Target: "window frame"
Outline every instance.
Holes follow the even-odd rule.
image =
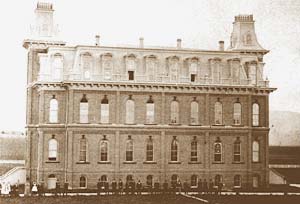
[[[195,137],[194,137],[190,144],[191,149],[190,162],[198,162],[198,142]]]
[[[58,123],[58,116],[59,110],[58,105],[58,101],[55,97],[55,95],[52,96],[54,97],[50,100],[49,105],[49,123]]]
[[[151,95],[149,99],[146,103],[146,124],[155,124],[155,104],[153,100],[152,101],[152,97]]]
[[[131,97],[131,95],[127,101],[126,100],[125,115],[125,123],[128,124],[135,124],[135,102]]]
[[[100,153],[99,157],[100,155],[99,161],[102,162],[109,162],[109,143],[107,139],[106,138],[102,138],[104,139],[100,140],[99,149],[100,147]]]
[[[234,183],[233,184],[234,188],[241,188],[242,184],[242,180],[241,175],[237,174],[235,175],[234,176]],[[238,185],[236,185],[237,183],[238,181]]]
[[[260,143],[257,139],[253,141],[252,144],[252,162],[255,163],[259,163],[260,161]],[[257,150],[256,148],[257,146]],[[255,159],[256,158],[258,159]]]
[[[190,184],[191,188],[196,188],[198,185],[198,176],[194,174],[192,175],[191,176],[191,180]]]
[[[49,139],[48,144],[48,161],[58,161],[58,142],[54,135],[53,135],[51,139]],[[55,147],[56,148],[52,147],[54,144],[51,144],[51,142],[55,142],[55,143]],[[50,157],[50,154],[51,156],[54,152],[55,156],[56,157]]]
[[[180,116],[179,117],[180,110],[179,103],[176,99],[175,97],[171,102],[170,107],[170,112],[171,110],[170,117],[171,119],[170,124],[179,124],[179,120]]]
[[[125,155],[125,162],[133,162],[134,160],[134,146],[133,141],[131,137],[128,137],[127,141],[126,139]]]
[[[233,105],[233,125],[241,125],[242,123],[242,106],[240,102],[235,102]],[[238,106],[238,107],[235,106],[239,105]]]
[[[146,162],[153,162],[154,160],[154,149],[153,140],[151,136],[150,135],[146,142]]]
[[[242,159],[241,158],[241,142],[239,138],[239,137],[234,141],[233,148],[233,162],[236,163],[240,163]]]
[[[171,147],[170,151],[171,149],[170,155],[171,153],[170,157],[171,155],[170,160],[172,162],[179,162],[179,143],[176,137],[174,136],[171,142]]]
[[[223,106],[222,102],[218,100],[218,101],[215,102],[214,107],[214,125],[223,125]]]
[[[199,125],[199,103],[194,99],[190,104],[190,125]]]
[[[79,141],[79,162],[82,163],[87,163],[88,161],[88,142],[85,136],[83,134]]]
[[[108,124],[109,122],[110,107],[109,102],[106,95],[105,95],[103,99],[101,100],[100,109],[100,123],[103,124]]]
[[[259,116],[260,118],[260,107],[258,103],[256,102],[252,104],[252,126],[255,127],[259,127],[260,123]],[[257,106],[257,110],[256,108]]]
[[[219,138],[214,142],[214,157],[213,159],[214,163],[222,163],[223,161],[223,148],[222,143]],[[217,145],[221,146],[220,147],[220,152],[218,152]],[[220,159],[218,160],[217,158],[219,157]]]
[[[87,177],[85,175],[81,175],[79,178],[79,188],[82,189],[86,189],[87,187]],[[84,186],[80,185],[83,184],[82,177],[84,180]]]
[[[79,123],[85,124],[89,123],[89,104],[87,98],[86,100],[86,96],[85,93],[80,101],[79,108]]]

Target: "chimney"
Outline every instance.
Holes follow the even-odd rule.
[[[177,49],[181,49],[181,44],[182,40],[181,39],[177,39]]]
[[[139,48],[144,48],[144,39],[145,38],[141,37],[139,39]]]
[[[95,43],[96,46],[100,46],[100,35],[96,35],[95,38],[96,42]]]
[[[219,41],[219,51],[224,51],[224,41]]]

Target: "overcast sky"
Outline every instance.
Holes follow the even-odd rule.
[[[270,109],[287,111],[300,112],[300,0],[238,0],[150,0],[75,0],[48,0],[54,3],[55,19],[61,31],[60,37],[70,45],[81,44],[94,44],[94,35],[98,33],[101,37],[101,44],[106,45],[129,44],[137,45],[139,37],[144,36],[146,45],[175,46],[177,38],[182,38],[183,47],[191,47],[203,49],[217,49],[218,40],[224,40],[226,48],[229,42],[234,16],[240,14],[254,14],[256,33],[261,46],[271,51],[265,57],[265,76],[269,77],[271,87],[278,87],[277,91],[271,94],[270,101]],[[1,97],[0,106],[0,130],[23,130],[25,126],[26,104],[26,74],[27,64],[26,51],[22,46],[22,42],[29,32],[29,25],[34,23],[34,11],[37,1],[33,0],[12,1],[1,1],[0,24],[1,28],[0,47],[0,57],[1,61],[0,76]]]

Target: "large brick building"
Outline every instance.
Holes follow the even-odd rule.
[[[56,182],[68,182],[71,188],[95,188],[98,180],[128,179],[141,180],[144,184],[148,183],[180,180],[189,182],[194,187],[198,179],[211,179],[217,182],[222,181],[226,188],[253,187],[265,186],[268,182],[268,149],[269,95],[274,89],[268,87],[268,82],[263,77],[263,56],[268,52],[259,45],[254,29],[253,15],[240,15],[235,17],[229,49],[224,50],[224,42],[220,41],[218,50],[206,50],[183,48],[179,38],[175,47],[146,47],[141,37],[138,47],[110,47],[100,44],[99,36],[96,36],[96,44],[92,46],[86,45],[69,46],[56,38],[57,30],[53,22],[53,9],[52,4],[38,2],[36,10],[36,25],[32,29],[32,38],[24,40],[24,46],[28,51],[27,122],[28,147],[27,156],[27,176],[31,181],[44,182],[48,188],[53,188]]]

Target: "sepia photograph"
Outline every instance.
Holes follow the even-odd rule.
[[[88,0],[82,1],[60,0],[1,1],[0,91],[2,98],[0,102],[0,204],[203,204],[300,204],[300,0],[108,0]]]

